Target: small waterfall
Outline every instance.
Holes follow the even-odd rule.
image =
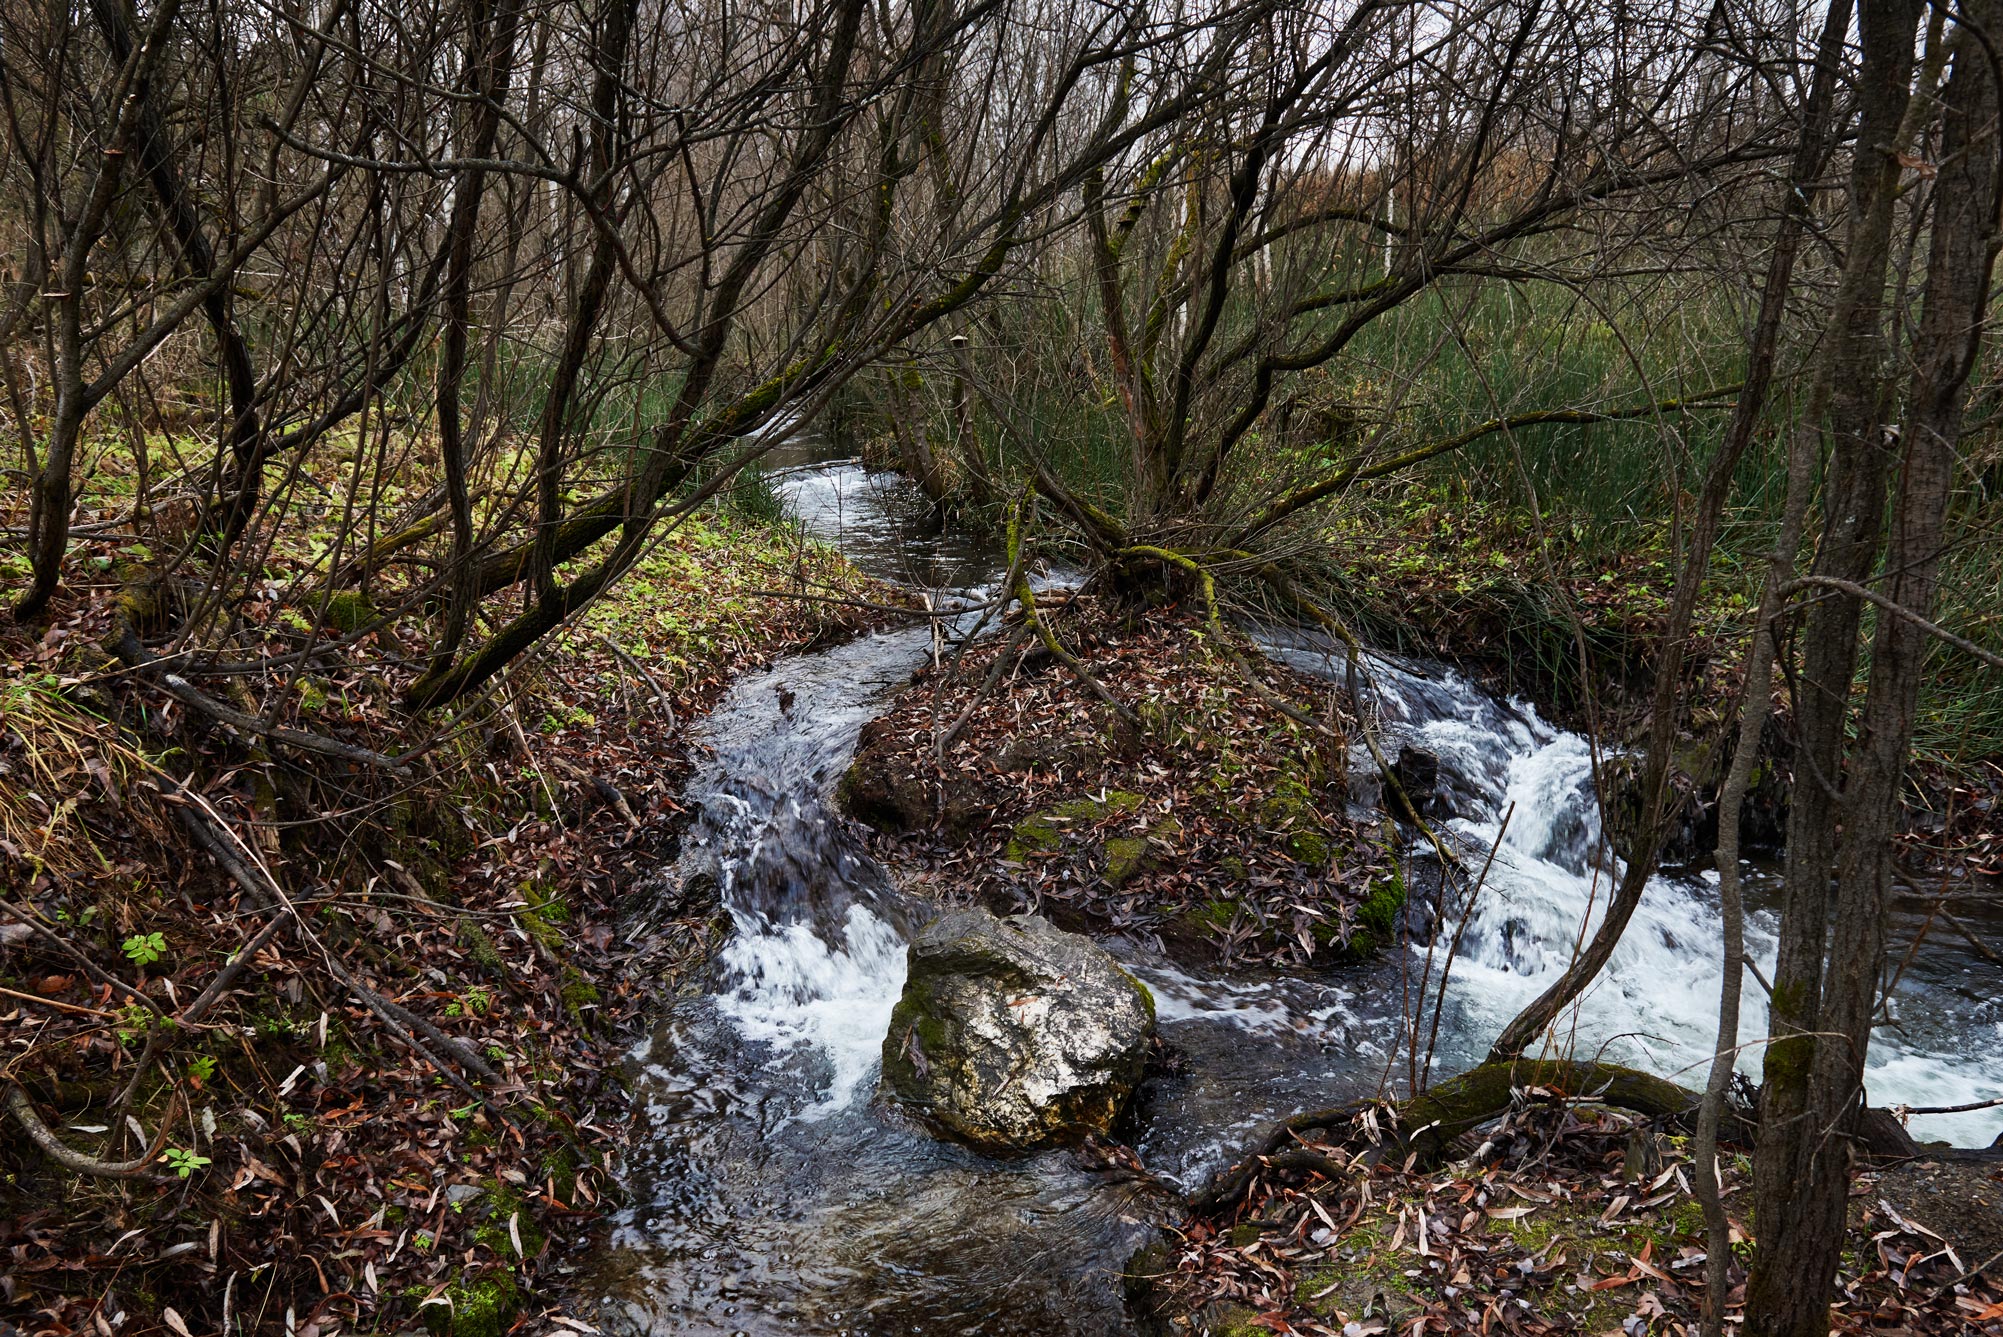
[[[804,1049],[819,1057],[828,1072],[825,1094],[795,1117],[812,1121],[850,1105],[874,1072],[893,1007],[904,985],[907,940],[888,880],[841,823],[812,797],[793,794],[765,807],[752,806],[733,794],[712,800],[736,829],[715,842],[727,851],[719,875],[723,904],[734,930],[719,954],[718,1008],[748,1041],[769,1046],[782,1066]]]
[[[1413,746],[1437,755],[1446,832],[1476,870],[1494,850],[1494,859],[1473,906],[1448,906],[1446,935],[1463,911],[1468,926],[1445,1001],[1449,1052],[1469,1063],[1516,1012],[1551,985],[1599,925],[1622,868],[1604,838],[1589,740],[1546,723],[1527,702],[1500,700],[1453,671],[1371,656],[1366,677],[1391,750]],[[1557,1025],[1556,1046],[1578,1057],[1606,1056],[1698,1085],[1709,1067],[1722,975],[1717,874],[1708,872],[1654,876],[1606,970]],[[1975,984],[1950,952],[1935,952],[1909,966],[1893,1009],[1900,1023],[1875,1035],[1867,1080],[1874,1103],[1937,1106],[1973,1103],[2003,1092],[2003,1004],[1992,984]],[[1776,951],[1775,876],[1750,863],[1742,871],[1748,901],[1747,952],[1769,979]],[[1768,1018],[1764,990],[1750,969],[1743,988],[1740,1069],[1757,1080]],[[1914,1117],[1914,1135],[1980,1146],[1996,1135],[1998,1113]],[[1274,637],[1272,653],[1312,673],[1340,673],[1326,652],[1302,637]],[[1374,776],[1362,775],[1358,787],[1373,788]]]

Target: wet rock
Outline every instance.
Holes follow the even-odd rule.
[[[1433,809],[1439,784],[1440,760],[1436,753],[1408,745],[1402,747],[1392,768],[1401,788],[1415,809],[1424,816]]]
[[[929,923],[910,943],[908,977],[883,1046],[883,1091],[939,1134],[994,1152],[1015,1152],[1079,1139],[1112,1126],[1141,1077],[1155,1025],[1154,1002],[1144,987],[1087,938],[1059,930],[1040,917],[1024,915],[1004,920],[981,910],[952,911]]]
[[[1664,864],[1709,863],[1718,839],[1720,793],[1736,739],[1736,731],[1715,723],[1707,735],[1679,741],[1670,772],[1658,856]],[[1787,762],[1792,742],[1770,725],[1762,745],[1763,760],[1752,771],[1740,815],[1741,841],[1747,848],[1777,850],[1784,845],[1789,787]],[[1629,750],[1610,753],[1603,763],[1608,799],[1608,833],[1622,858],[1633,858],[1640,837],[1644,835],[1646,751],[1637,740]]]

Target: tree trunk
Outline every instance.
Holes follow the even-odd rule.
[[[1819,589],[1806,626],[1803,686],[1795,701],[1800,730],[1770,1044],[1755,1169],[1755,1209],[1760,1245],[1748,1286],[1747,1337],[1820,1337],[1828,1331],[1828,1299],[1843,1240],[1849,1144],[1863,1100],[1862,1076],[1878,994],[1899,790],[1911,738],[1926,647],[1922,630],[1905,617],[1883,616],[1878,621],[1861,729],[1845,768],[1850,699],[1859,646],[1862,600]],[[1881,563],[1891,571],[1886,594],[1909,611],[1926,615],[1937,570],[1967,380],[1979,341],[1990,271],[1997,185],[1995,76],[1979,43],[1962,43],[1944,97],[1945,125],[1923,313],[1915,337],[1905,430],[1895,439],[1884,432],[1886,387],[1878,312],[1838,339],[1833,461],[1819,576],[1868,584]],[[1864,8],[1863,124],[1860,129],[1851,264],[1885,260],[1899,166],[1883,128],[1902,120],[1919,7],[1903,4]],[[1883,521],[1894,442],[1901,456],[1888,552]],[[2002,7],[1991,0],[1971,7],[1973,23],[1990,31]]]

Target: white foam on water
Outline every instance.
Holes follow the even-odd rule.
[[[823,939],[809,923],[740,923],[720,955],[732,984],[718,995],[718,1007],[748,1040],[769,1044],[777,1051],[770,1066],[781,1067],[804,1046],[824,1054],[832,1070],[828,1085],[815,1102],[794,1116],[809,1123],[849,1106],[875,1075],[894,1006],[902,991],[906,972],[906,944],[894,927],[863,904],[849,906],[839,945]]]
[[[1475,906],[1449,988],[1451,1004],[1478,1046],[1555,981],[1600,923],[1621,867],[1604,843],[1588,740],[1544,723],[1525,703],[1511,702],[1505,715],[1473,685],[1446,673],[1422,683],[1427,700],[1401,703],[1407,719],[1397,738],[1435,752],[1462,780],[1460,793],[1479,795],[1491,810],[1450,822],[1477,868],[1491,847],[1496,854]],[[1711,1060],[1722,976],[1720,912],[1714,875],[1656,876],[1649,885],[1607,968],[1556,1027],[1558,1047],[1580,1057],[1603,1055],[1699,1085]],[[1936,1033],[1923,1045],[1887,1028],[1875,1034],[1866,1080],[1873,1104],[1940,1106],[1974,1103],[2003,1092],[2003,1035],[1980,1026],[1966,1047],[1944,1052]],[[1916,1116],[1910,1125],[1916,1136],[1982,1145],[1996,1135],[2003,1113],[1991,1110],[1958,1115]],[[1740,1070],[1758,1078],[1768,1014],[1764,992],[1749,969],[1742,993]],[[1770,979],[1777,944],[1772,916],[1755,911],[1746,922],[1747,954]],[[1937,1010],[1955,1005],[1939,994],[1904,1006]],[[1378,673],[1379,690],[1400,692],[1402,673]]]
[[[1887,1051],[1890,1047],[1882,1036],[1875,1038],[1867,1080],[1874,1104],[1950,1107],[2003,1097],[2003,1079],[1993,1058],[1973,1081],[1966,1070],[1968,1054],[1945,1055],[1916,1049]],[[1998,1135],[1998,1110],[1993,1109],[1955,1114],[1911,1116],[1907,1128],[1919,1140],[1944,1140],[1960,1146],[1984,1146]],[[2003,1052],[2003,1025],[1996,1025],[1983,1037],[1971,1037],[1971,1049],[1980,1051],[1986,1043],[1988,1054]]]
[[[1278,984],[1263,981],[1235,982],[1199,978],[1163,964],[1133,968],[1154,997],[1158,1021],[1169,1025],[1191,1022],[1221,1024],[1252,1034],[1317,1034],[1329,1032],[1332,1023],[1354,1021],[1347,992],[1329,986],[1319,989],[1311,1006],[1292,999]]]

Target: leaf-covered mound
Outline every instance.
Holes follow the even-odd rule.
[[[1346,800],[1352,718],[1346,698],[1327,684],[1263,662],[1257,669],[1268,689],[1320,723],[1306,725],[1256,692],[1235,660],[1212,643],[1199,620],[1173,610],[1121,615],[1097,600],[1079,597],[1050,618],[1063,644],[1133,719],[1128,723],[1055,656],[1002,634],[977,641],[919,676],[865,732],[841,793],[847,809],[883,833],[885,850],[919,886],[946,900],[977,900],[1003,912],[1029,909],[1097,927],[1155,936],[1166,948],[1214,957],[1322,962],[1367,952],[1398,935],[1406,885],[1391,856],[1388,826],[1353,819]]]

